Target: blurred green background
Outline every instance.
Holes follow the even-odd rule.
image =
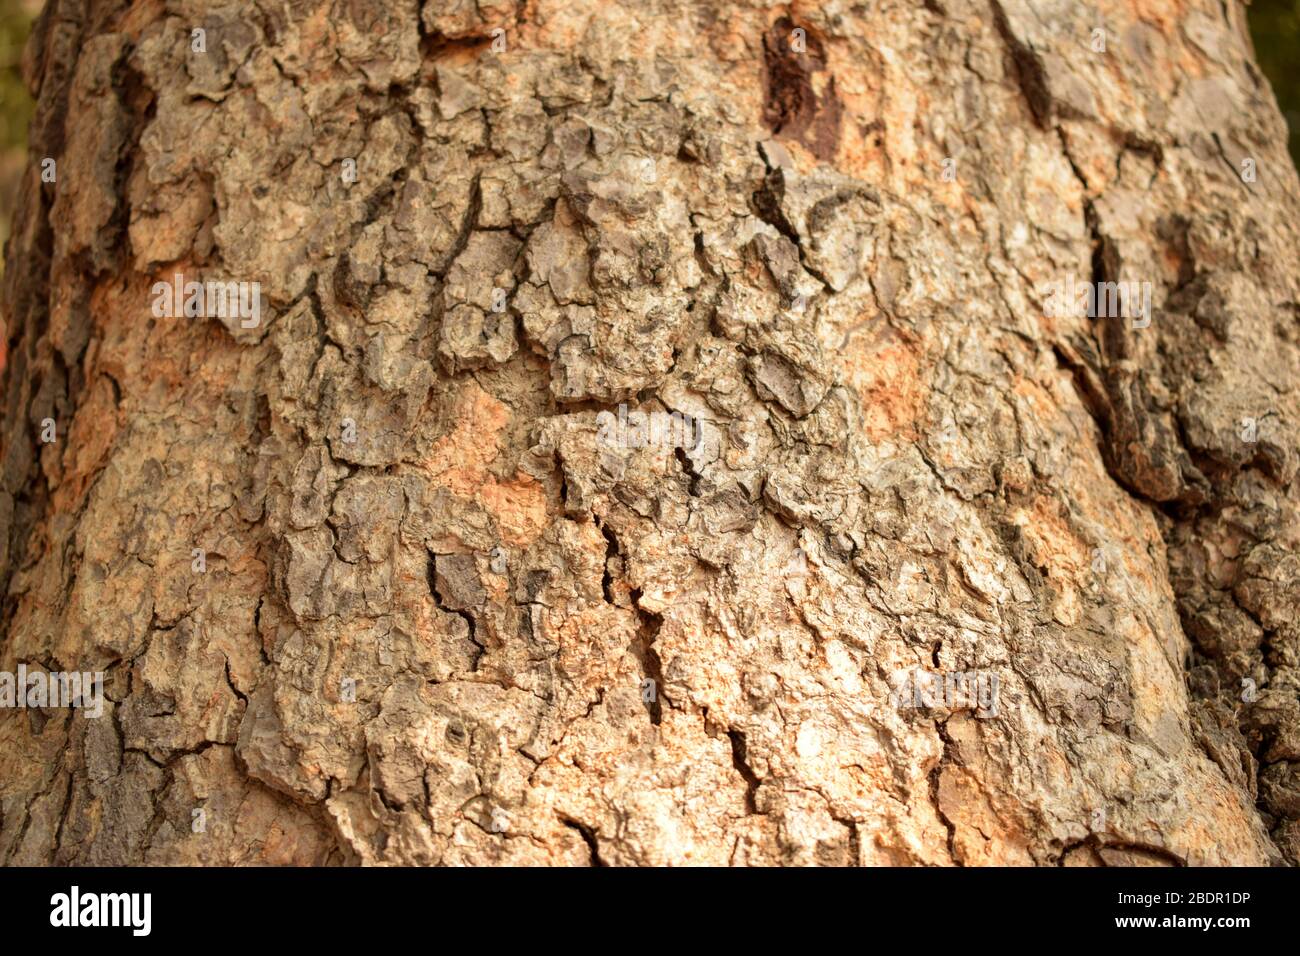
[[[16,190],[25,162],[25,137],[33,105],[19,76],[22,49],[33,20],[41,8],[43,0],[0,0],[0,244],[7,240]],[[1300,0],[1253,0],[1247,9],[1258,60],[1273,87],[1290,131],[1289,146],[1293,161],[1300,161]]]
[[[16,191],[26,161],[25,148],[27,127],[32,111],[32,102],[21,79],[20,66],[22,50],[33,20],[42,7],[42,0],[0,0],[0,244],[7,240]],[[3,257],[0,255],[0,274],[3,270]]]
[[[1257,58],[1263,71],[1270,81],[1290,131],[1289,148],[1293,161],[1300,165],[1300,0],[1254,0],[1247,9]]]

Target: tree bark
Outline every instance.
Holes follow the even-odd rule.
[[[23,64],[37,104],[27,179],[6,257],[0,667],[104,673],[105,711],[27,707],[0,711],[0,859],[9,864],[1258,864],[1300,860],[1299,182],[1236,0],[1089,4],[1059,0],[942,0],[887,4],[527,0],[247,3],[50,0]],[[157,283],[257,283],[261,315],[159,315]],[[1150,321],[1050,308],[1048,290],[1060,283],[1150,282]]]

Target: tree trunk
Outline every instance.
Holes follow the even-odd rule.
[[[1092,5],[1063,0],[941,0],[891,4],[445,0],[226,3],[50,0],[24,60],[38,109],[6,268],[0,670],[103,673],[103,709],[13,705],[0,713],[0,859],[6,863],[807,864],[1256,864],[1300,860],[1300,296],[1300,185],[1236,0]],[[1061,288],[1095,291],[1093,317],[1062,303]]]

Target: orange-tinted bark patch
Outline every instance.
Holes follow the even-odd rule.
[[[847,352],[848,379],[861,400],[865,435],[874,443],[896,436],[909,441],[917,439],[916,423],[923,413],[928,389],[921,380],[921,361],[916,347],[899,339],[877,341],[871,346]]]
[[[499,454],[499,437],[509,421],[508,408],[472,381],[462,390],[456,427],[437,442],[419,467],[430,475],[435,485],[445,487],[458,497],[479,502],[496,519],[503,538],[512,545],[527,546],[541,534],[547,523],[546,495],[542,486],[525,473],[517,472],[511,479],[503,481],[488,470]]]
[[[1030,548],[1030,554],[1036,565],[1052,579],[1074,583],[1082,583],[1083,574],[1090,564],[1090,551],[1061,515],[1055,499],[1041,496],[1035,499],[1031,509],[1018,509],[1013,518]]]

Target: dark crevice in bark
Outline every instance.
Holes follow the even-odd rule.
[[[600,854],[598,842],[595,832],[590,826],[563,814],[556,814],[564,826],[577,832],[588,848],[592,867],[603,867],[607,866]]]
[[[1124,852],[1133,853],[1151,858],[1156,861],[1168,863],[1174,866],[1183,867],[1189,865],[1185,859],[1162,846],[1134,841],[1117,841],[1115,842],[1097,842],[1096,847],[1099,854],[1101,850],[1110,849]]]
[[[632,605],[640,620],[640,625],[633,646],[634,652],[641,664],[645,677],[653,682],[653,700],[646,702],[653,725],[660,725],[662,717],[662,703],[666,698],[661,660],[654,646],[655,641],[663,622],[662,615],[653,614],[643,609],[640,604],[642,593],[639,588],[631,591]]]
[[[482,200],[481,185],[481,172],[475,172],[471,184],[468,206],[458,234],[451,248],[444,260],[449,268],[464,251],[472,234],[477,226],[481,213]],[[446,269],[439,276],[445,277]]]
[[[153,119],[156,111],[156,98],[153,91],[146,85],[144,77],[129,63],[134,48],[127,45],[113,71],[113,90],[122,110],[129,118],[129,133],[121,147],[115,169],[114,193],[117,203],[106,228],[116,236],[117,262],[130,263],[133,259],[129,232],[130,214],[127,190],[139,151],[139,141],[144,130]]]
[[[51,849],[50,865],[58,865],[59,859],[59,852],[62,847],[63,837],[69,811],[71,807],[75,781],[74,775],[69,771],[66,791],[61,809],[58,816],[59,822],[55,834]]]
[[[1085,409],[1097,424],[1105,444],[1109,443],[1110,429],[1110,418],[1109,403],[1102,388],[1097,380],[1098,370],[1089,366],[1076,355],[1072,354],[1059,342],[1053,342],[1052,349],[1059,363],[1071,373],[1076,390]]]
[[[643,699],[654,725],[660,725],[662,717],[662,704],[665,699],[662,663],[654,644],[662,623],[662,616],[648,612],[640,606],[641,589],[631,589],[630,594],[632,610],[638,615],[639,627],[631,649],[641,666],[644,677],[652,683],[652,696],[650,700]],[[598,519],[596,524],[606,541],[606,553],[602,578],[602,592],[606,601],[612,605],[627,606],[618,600],[613,590],[614,576],[611,569],[615,562],[623,560],[623,552],[617,536],[609,523]]]
[[[610,569],[611,563],[620,558],[620,548],[616,535],[608,523],[596,518],[596,524],[606,541],[606,551],[605,560],[602,572],[602,592],[607,603],[614,605],[618,603],[615,599],[612,588],[613,578]]]
[[[825,275],[810,263],[798,232],[789,221],[782,208],[782,198],[785,187],[784,171],[770,168],[758,189],[751,194],[751,205],[757,217],[770,225],[796,247],[802,269],[827,288],[831,287]],[[767,162],[760,145],[760,156]]]
[[[705,248],[703,233],[697,230],[694,234],[694,257],[701,270],[702,274],[714,278],[718,278],[712,266],[709,262]],[[694,299],[691,306],[694,307]]]
[[[698,498],[701,493],[702,476],[695,471],[692,463],[685,449],[680,445],[675,447],[674,454],[675,459],[679,463],[688,483],[688,494],[694,498]],[[698,423],[694,423],[695,428],[699,428]]]
[[[488,48],[494,39],[491,35],[474,34],[451,37],[439,32],[425,32],[422,21],[420,47],[422,59],[426,61],[435,60],[456,52],[479,53]]]
[[[150,797],[153,804],[153,814],[136,855],[138,859],[143,859],[152,846],[158,831],[166,820],[166,796],[174,781],[174,772],[169,768],[164,768],[164,780],[157,790],[151,792]]]
[[[1012,62],[1014,75],[1035,122],[1042,129],[1049,128],[1053,105],[1043,64],[1037,54],[1014,35],[1002,4],[996,0],[991,0],[991,6],[997,31],[1003,40]]]
[[[1090,834],[1082,840],[1073,840],[1064,844],[1055,859],[1055,866],[1060,867],[1066,866],[1066,858],[1077,849],[1088,848],[1094,861],[1099,865],[1105,864],[1096,853],[1096,839],[1095,835]]]
[[[450,607],[439,592],[437,585],[437,572],[436,567],[437,555],[428,553],[426,572],[429,590],[440,610],[457,616],[464,620],[467,626],[467,637],[477,648],[470,670],[471,674],[477,672],[482,658],[486,652],[487,648],[477,637],[477,627],[475,617],[468,611],[458,608]]]
[[[850,866],[859,866],[861,859],[861,841],[858,823],[853,818],[839,816],[831,810],[830,814],[832,819],[848,830],[849,844],[849,851],[851,859]]]
[[[731,747],[732,761],[735,768],[745,782],[746,786],[745,806],[747,815],[753,815],[757,813],[756,795],[761,782],[747,762],[747,742],[744,733],[731,727],[727,732]]]
[[[248,697],[237,688],[232,678],[230,668],[230,661],[228,656],[225,656],[224,673],[226,681],[232,692],[247,707],[249,702]]]
[[[943,768],[950,758],[952,745],[946,730],[946,720],[936,724],[936,730],[943,743],[943,754],[929,774],[930,797],[937,816],[947,831],[947,845],[948,853],[954,865],[963,867],[964,863],[958,858],[955,848],[955,826],[942,809],[940,797],[940,780]]]
[[[791,225],[781,208],[781,199],[784,188],[784,179],[781,169],[769,169],[759,188],[752,193],[752,204],[757,216],[774,228],[799,248],[801,242],[797,230]]]

